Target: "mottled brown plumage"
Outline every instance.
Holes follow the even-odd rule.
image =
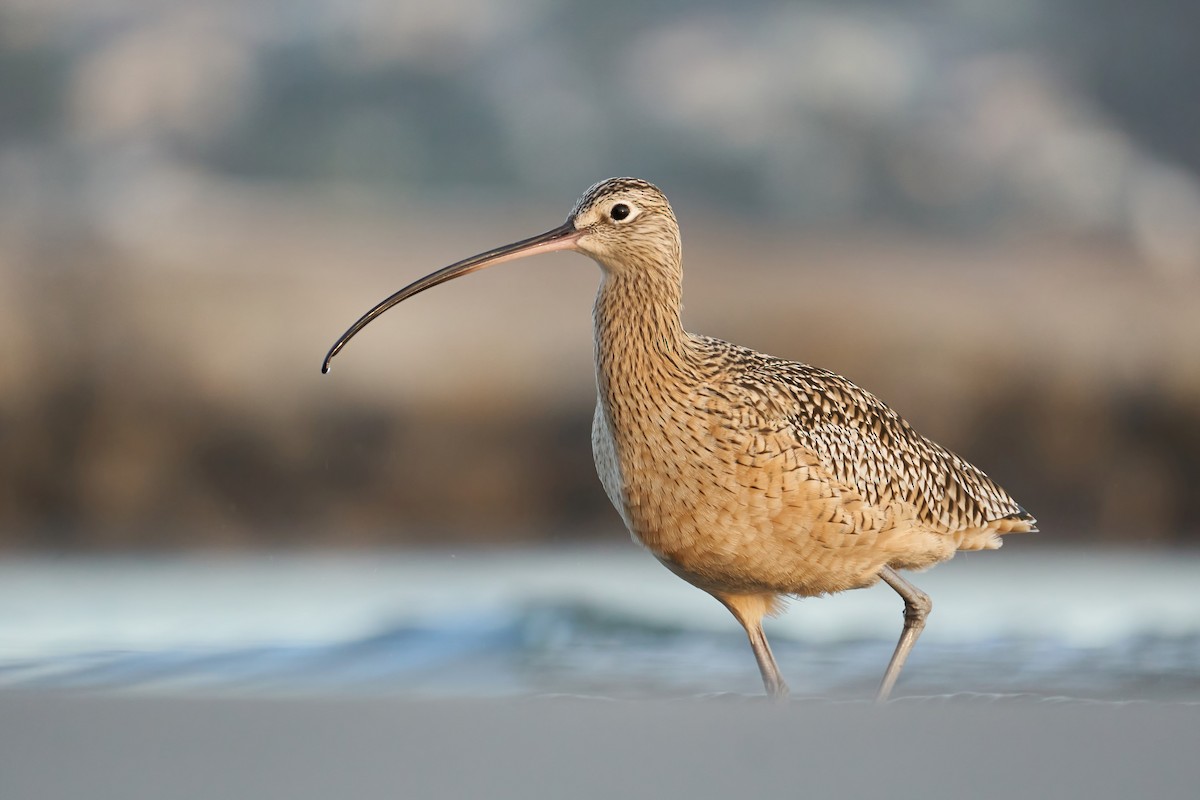
[[[646,181],[621,177],[596,184],[579,200],[564,225],[542,235],[462,261],[417,281],[376,306],[337,342],[324,364],[367,322],[418,291],[489,265],[536,252],[573,248],[598,261],[604,274],[594,310],[598,402],[593,427],[593,451],[603,487],[634,537],[674,573],[722,601],[746,629],[769,694],[782,698],[787,692],[761,628],[762,616],[779,611],[781,597],[818,595],[869,586],[882,579],[902,595],[906,624],[877,696],[886,700],[931,607],[928,598],[896,573],[897,569],[921,569],[952,557],[957,550],[999,548],[1001,534],[1036,530],[1034,519],[982,471],[916,432],[881,400],[837,374],[684,331],[680,320],[682,273],[679,227],[664,194]]]

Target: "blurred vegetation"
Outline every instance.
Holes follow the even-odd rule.
[[[590,465],[590,299],[596,271],[576,256],[499,269],[423,297],[358,338],[325,379],[316,370],[331,341],[365,309],[409,279],[455,259],[553,226],[587,184],[613,174],[641,174],[669,192],[684,225],[689,328],[840,371],[884,397],[920,429],[982,466],[1040,517],[1045,538],[1181,543],[1200,536],[1200,240],[1200,107],[1182,95],[1200,67],[1200,12],[1181,4],[1057,3],[906,2],[697,4],[452,0],[424,10],[371,0],[308,3],[151,0],[105,3],[0,1],[0,546],[61,548],[313,545],[578,536],[619,529]]]

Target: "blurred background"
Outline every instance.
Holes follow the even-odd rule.
[[[0,545],[24,549],[393,544],[422,539],[532,540],[621,535],[590,463],[590,306],[598,270],[580,257],[555,256],[475,277],[394,312],[353,343],[327,378],[316,369],[332,340],[377,300],[437,266],[556,225],[587,185],[617,173],[647,177],[667,190],[682,221],[687,259],[686,324],[692,329],[842,372],[882,396],[924,432],[983,466],[1037,515],[1055,540],[1194,543],[1200,526],[1200,106],[1184,97],[1200,66],[1199,19],[1179,4],[946,2],[700,4],[453,0],[427,8],[375,0],[288,2],[3,0],[0,16]]]
[[[644,176],[667,191],[684,228],[688,328],[843,373],[882,397],[922,431],[983,467],[1039,518],[1043,533],[1009,546],[1196,545],[1200,530],[1200,218],[1200,10],[1164,0],[1023,0],[687,3],[446,0],[430,5],[369,0],[0,0],[0,546],[10,555],[172,552],[626,542],[594,474],[588,436],[594,395],[590,312],[598,269],[580,256],[554,255],[484,273],[416,299],[371,325],[322,377],[319,362],[336,337],[378,300],[433,268],[557,225],[590,183],[617,174]],[[1190,618],[1187,655],[1200,651],[1200,621]]]

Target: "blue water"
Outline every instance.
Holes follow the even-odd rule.
[[[603,549],[405,552],[208,557],[40,558],[0,560],[0,687],[183,693],[483,696],[564,693],[620,697],[761,692],[755,664],[740,628],[717,602],[673,577],[633,545]],[[1200,700],[1200,554],[1068,551],[1009,547],[997,553],[967,554],[912,579],[933,597],[935,609],[897,689],[897,696],[976,692],[1113,699]],[[767,631],[794,695],[866,697],[874,690],[899,632],[901,603],[891,590],[883,586],[839,596],[795,602]]]

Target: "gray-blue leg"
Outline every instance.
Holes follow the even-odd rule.
[[[886,702],[890,695],[908,656],[924,627],[926,619],[932,608],[932,602],[926,594],[904,579],[894,570],[889,567],[885,567],[879,572],[881,579],[894,589],[904,600],[904,627],[881,683],[876,698],[877,703]]]

